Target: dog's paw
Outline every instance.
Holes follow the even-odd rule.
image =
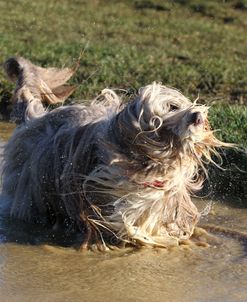
[[[211,234],[204,229],[200,227],[195,227],[194,231],[190,239],[185,240],[181,240],[179,243],[180,245],[195,246],[205,247],[216,246],[220,244],[221,244],[221,239]]]

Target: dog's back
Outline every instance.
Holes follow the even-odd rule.
[[[118,109],[118,105],[110,100],[111,96],[106,97],[106,103],[94,102],[88,106],[81,105],[63,106],[48,112],[42,102],[52,100],[58,102],[62,100],[56,92],[62,90],[61,86],[68,77],[68,69],[65,73],[63,80],[56,82],[59,87],[49,87],[49,69],[45,74],[45,70],[22,58],[16,59],[12,58],[5,63],[6,72],[12,80],[17,80],[17,85],[13,99],[13,109],[12,118],[19,124],[5,147],[3,155],[4,156],[2,192],[11,202],[10,215],[21,219],[40,221],[53,224],[61,217],[64,222],[67,218],[76,221],[80,211],[80,200],[79,196],[81,183],[78,179],[82,178],[90,172],[98,162],[93,163],[100,158],[98,145],[104,140],[105,131],[112,115],[115,115]],[[62,78],[62,70],[51,69],[51,76],[56,74]],[[72,179],[79,186],[74,185],[75,197],[71,192]],[[40,85],[44,86],[51,95],[45,96]],[[89,158],[85,163],[80,158]],[[72,91],[68,88],[66,96]],[[55,221],[43,221],[47,218]],[[64,91],[63,98],[65,97],[65,86],[63,86]],[[85,155],[90,152],[90,156]],[[52,85],[54,86],[54,79]]]

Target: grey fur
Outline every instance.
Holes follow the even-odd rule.
[[[3,193],[11,201],[10,216],[28,221],[41,221],[52,226],[69,227],[85,233],[85,246],[101,241],[105,247],[110,235],[116,236],[120,241],[163,246],[178,244],[180,240],[190,237],[200,215],[190,198],[190,192],[200,189],[202,182],[199,167],[204,167],[203,158],[211,161],[210,152],[217,153],[214,148],[225,144],[214,137],[207,120],[207,108],[191,102],[178,91],[156,83],[140,89],[139,94],[126,105],[122,104],[121,98],[112,90],[106,89],[88,106],[78,105],[61,107],[48,112],[43,108],[39,82],[44,80],[41,75],[30,71],[39,68],[22,58],[13,60],[11,65],[21,65],[24,72],[20,73],[18,68],[11,68],[6,65],[7,73],[12,74],[8,69],[14,70],[14,74],[18,79],[15,94],[15,110],[21,117],[22,124],[18,126],[4,150]],[[191,121],[191,115],[196,112],[203,116],[203,125],[195,126]],[[18,103],[24,104],[25,110],[18,111]],[[50,82],[47,76],[46,83]]]

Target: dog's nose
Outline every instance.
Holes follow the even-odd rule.
[[[195,125],[199,125],[203,123],[203,118],[201,113],[199,112],[195,112],[191,114],[190,119],[190,123]]]

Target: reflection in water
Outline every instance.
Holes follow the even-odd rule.
[[[211,213],[203,219],[201,223],[206,226],[218,237],[217,244],[212,243],[210,247],[185,246],[169,249],[159,249],[123,250],[103,254],[90,252],[81,252],[71,248],[54,247],[42,244],[47,238],[37,229],[30,230],[28,226],[10,222],[0,215],[0,302],[29,301],[117,301],[150,301],[202,301],[227,301],[247,301],[247,242],[246,227],[247,209],[232,208],[218,202],[214,204]],[[201,209],[206,205],[200,201],[196,201]]]

